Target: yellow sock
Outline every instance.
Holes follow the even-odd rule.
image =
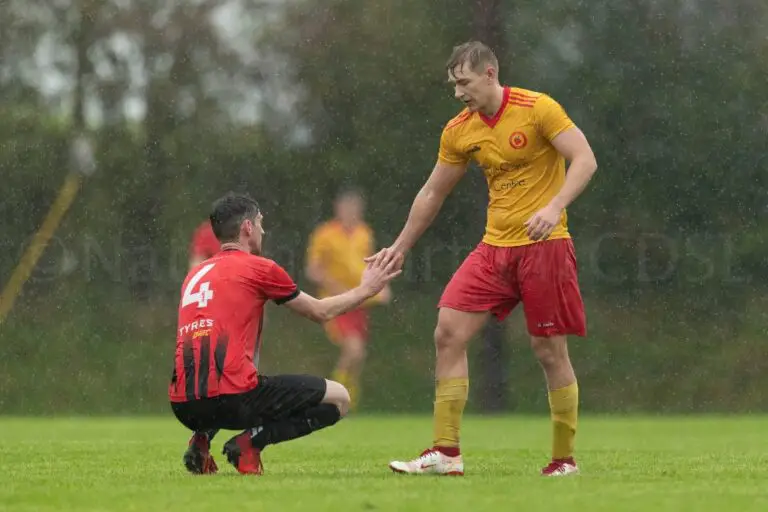
[[[460,427],[463,411],[468,398],[469,378],[452,378],[437,381],[434,406],[434,435],[433,446],[440,447],[459,448]]]
[[[350,375],[347,372],[338,370],[334,370],[331,375],[331,379],[341,384],[346,387],[348,383]]]
[[[350,396],[350,410],[352,411],[356,410],[359,402],[360,394],[360,390],[359,385],[357,381],[349,378],[347,386],[346,386]]]
[[[553,434],[552,455],[553,459],[565,459],[573,456],[578,413],[578,385],[576,381],[573,384],[559,389],[549,391],[549,401],[553,426]]]
[[[355,410],[359,401],[359,385],[356,379],[352,377],[349,373],[343,371],[335,370],[332,374],[331,379],[340,383],[346,388],[350,396],[350,410]]]

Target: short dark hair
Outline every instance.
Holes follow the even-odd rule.
[[[247,219],[255,219],[260,213],[260,209],[258,203],[252,198],[246,194],[241,194],[230,192],[217,200],[213,205],[212,211],[209,217],[213,231],[217,239],[222,243],[235,241],[239,238],[240,227],[243,221]]]
[[[349,187],[344,187],[339,190],[336,195],[336,201],[350,198],[354,198],[362,200],[365,200],[365,195],[361,189],[353,186],[347,186]]]
[[[446,70],[451,73],[458,67],[464,64],[468,64],[471,71],[478,72],[484,71],[483,66],[491,65],[498,70],[498,59],[490,47],[479,41],[470,41],[454,47],[453,51],[446,64]]]

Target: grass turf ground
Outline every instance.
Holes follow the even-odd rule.
[[[466,417],[463,438],[466,478],[417,477],[391,474],[386,466],[389,459],[417,456],[431,437],[430,417],[362,416],[347,419],[336,426],[303,439],[268,448],[264,457],[266,474],[262,477],[241,477],[218,455],[219,475],[190,476],[180,463],[188,435],[170,418],[104,418],[46,419],[0,418],[0,510],[126,510],[149,511],[244,510],[265,511],[443,510],[462,511],[504,510],[631,511],[677,511],[768,510],[768,417],[688,417],[684,418],[584,417],[579,425],[578,454],[582,475],[563,479],[543,479],[536,474],[547,459],[550,426],[545,418],[497,417]],[[213,442],[216,455],[229,434],[224,432]]]

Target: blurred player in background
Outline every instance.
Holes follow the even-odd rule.
[[[436,355],[433,445],[412,461],[391,461],[390,468],[397,472],[419,474],[464,475],[464,467],[459,445],[461,419],[469,391],[467,345],[492,314],[500,321],[522,301],[532,347],[546,378],[552,425],[552,460],[541,472],[548,477],[578,473],[573,454],[578,412],[578,385],[567,349],[567,335],[585,336],[586,328],[585,312],[579,288],[574,247],[567,226],[566,209],[586,187],[598,165],[586,138],[556,101],[542,93],[499,85],[497,59],[490,48],[476,41],[457,46],[445,67],[458,99],[467,107],[446,125],[442,133],[437,162],[429,178],[416,197],[406,223],[396,242],[368,261],[385,262],[394,257],[401,261],[436,217],[445,199],[465,173],[470,159],[474,159],[484,171],[489,189],[487,224],[482,242],[470,253],[448,283],[439,302],[439,314],[435,333]],[[565,160],[571,162],[566,173]]]
[[[189,249],[189,267],[190,269],[219,252],[220,248],[220,244],[215,235],[209,220],[204,220],[196,229],[193,234]]]
[[[229,194],[216,202],[210,217],[212,229],[222,246],[220,252],[191,269],[184,281],[179,308],[174,367],[168,391],[172,410],[179,421],[194,432],[184,457],[184,464],[190,472],[198,474],[215,473],[218,469],[210,452],[210,442],[219,429],[244,430],[225,443],[223,451],[230,463],[242,474],[262,474],[261,453],[266,446],[298,438],[334,424],[347,413],[350,395],[340,383],[309,375],[288,375],[266,376],[258,372],[264,305],[270,300],[320,324],[354,309],[380,292],[400,271],[395,269],[403,264],[397,260],[386,268],[370,263],[363,272],[359,285],[341,294],[319,300],[298,290],[297,285],[279,264],[260,256],[263,232],[262,217],[257,203],[248,196]]]
[[[358,286],[365,266],[364,258],[373,253],[373,233],[364,221],[364,198],[359,190],[344,190],[336,198],[334,204],[334,218],[318,226],[311,235],[308,247],[306,273],[308,277],[318,288],[318,296],[323,297],[344,292]],[[392,292],[388,286],[381,293],[361,307],[329,321],[325,325],[327,335],[340,349],[340,355],[331,378],[341,383],[349,390],[352,410],[358,405],[360,394],[360,377],[366,355],[366,345],[368,338],[368,306],[390,302]]]

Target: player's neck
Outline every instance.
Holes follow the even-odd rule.
[[[245,245],[239,242],[226,242],[221,245],[221,251],[230,250],[239,250],[245,252],[249,252]]]
[[[491,100],[487,106],[481,110],[482,114],[490,118],[494,117],[501,108],[504,101],[504,87],[499,84],[496,84]]]
[[[352,232],[356,229],[359,224],[359,221],[355,220],[342,221],[341,219],[337,219],[339,224],[345,232]]]

